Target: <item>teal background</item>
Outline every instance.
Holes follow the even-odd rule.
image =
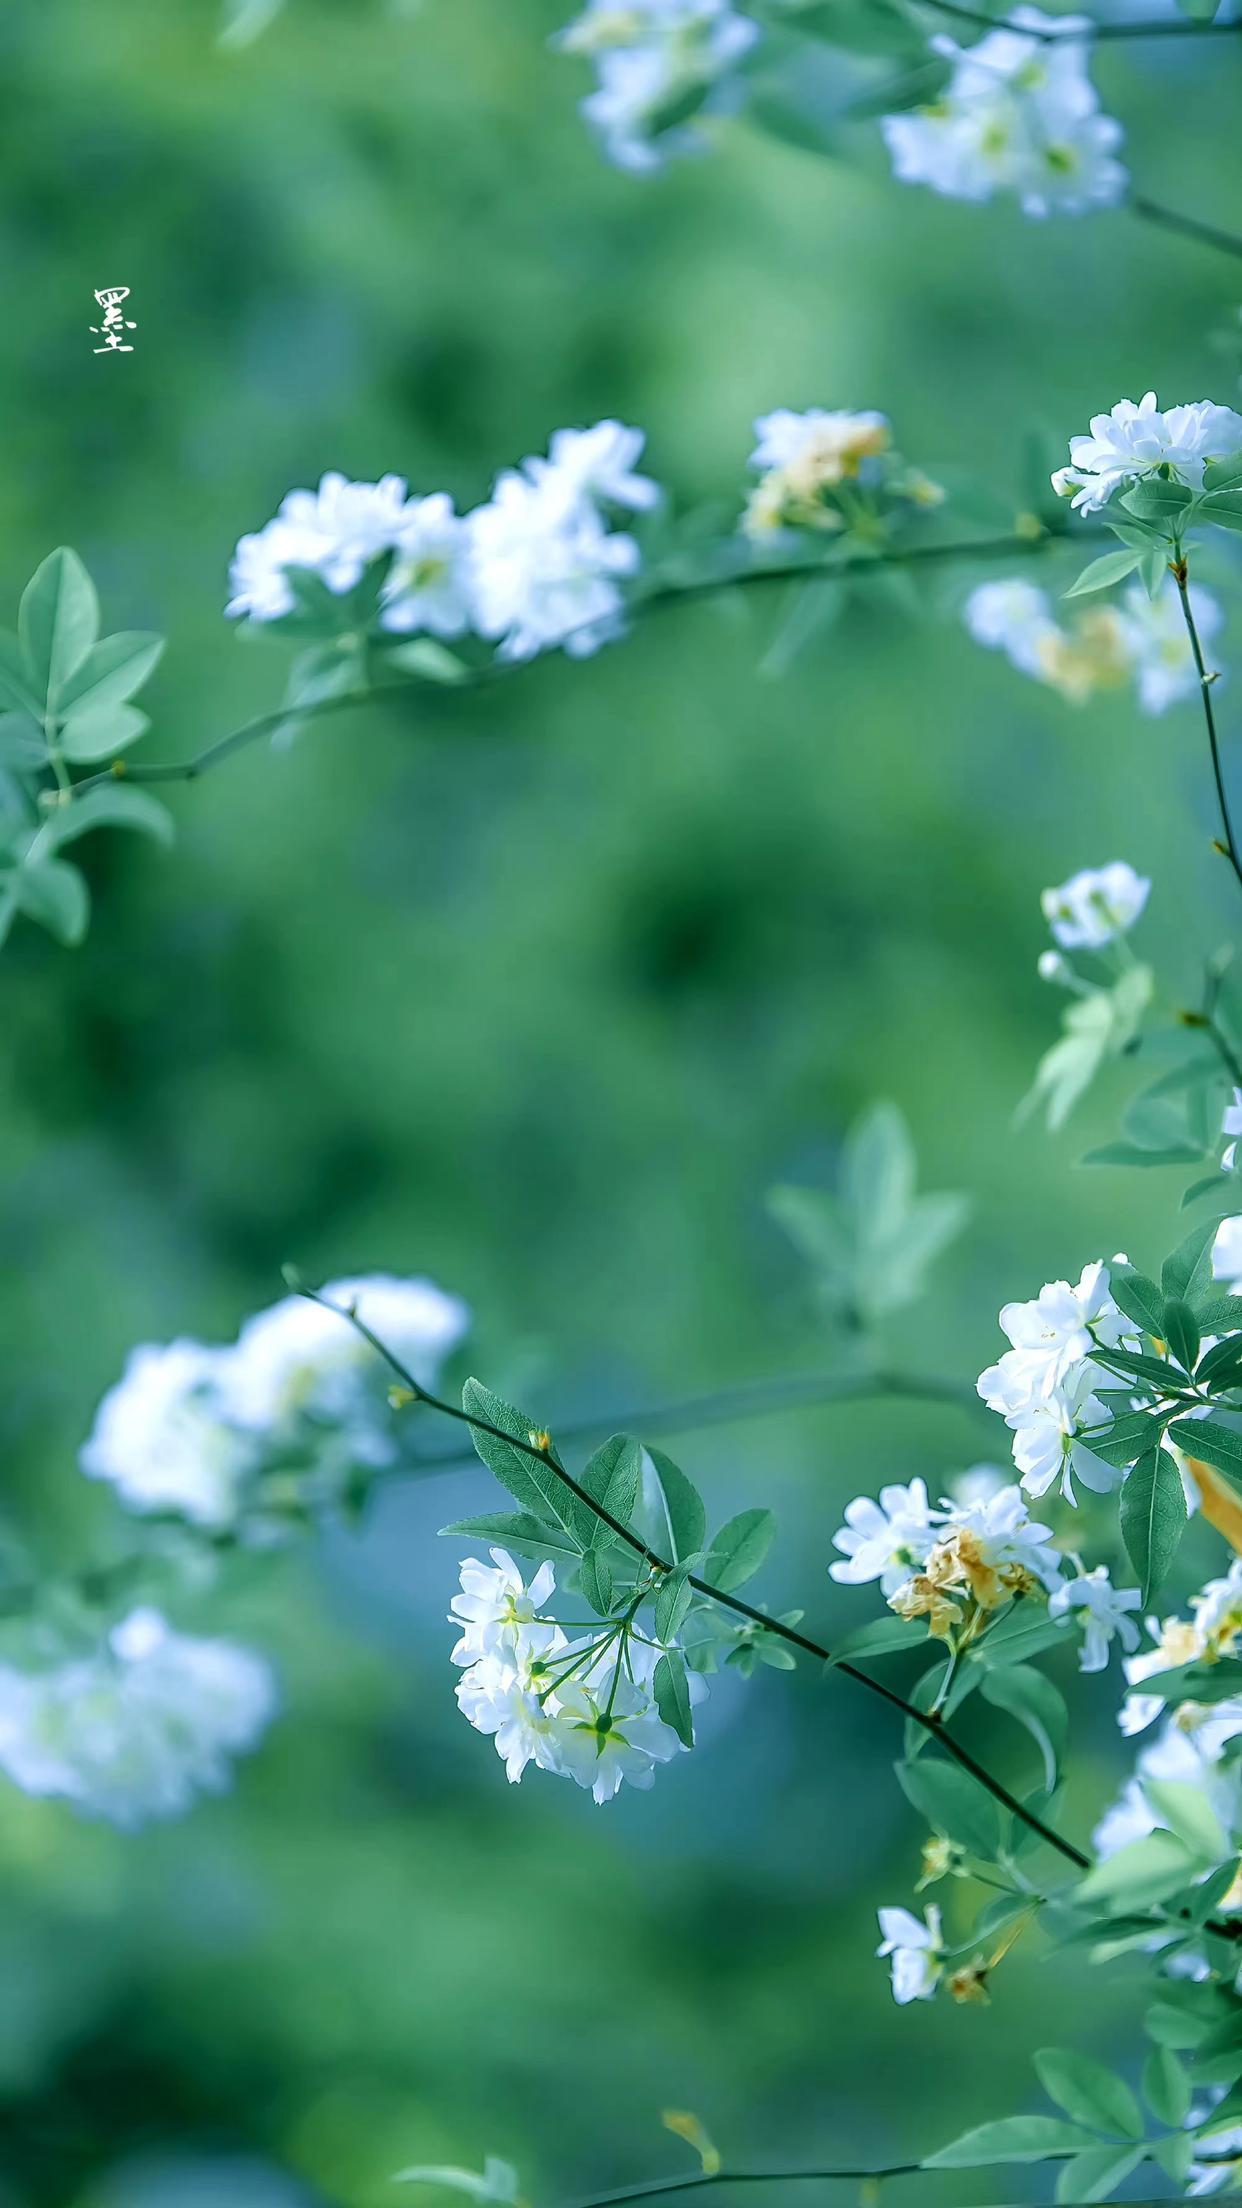
[[[1058,1139],[1011,1119],[1060,1004],[1035,978],[1042,886],[1119,855],[1156,880],[1140,939],[1178,1002],[1233,919],[1195,707],[1146,722],[1121,698],[1076,712],[971,645],[957,621],[965,570],[903,602],[877,587],[775,682],[757,672],[780,612],[770,595],[668,612],[592,663],[543,662],[478,695],[431,695],[249,752],[173,799],[177,854],[119,836],[83,845],[97,914],[77,954],[21,928],[5,953],[0,1061],[0,1416],[7,1508],[50,1568],[117,1540],[115,1515],[74,1466],[96,1400],[135,1339],[229,1335],[295,1258],[309,1274],[425,1270],[474,1306],[470,1365],[553,1419],[836,1361],[797,1261],[763,1208],[773,1181],[827,1175],[847,1123],[876,1094],[901,1103],[930,1186],[970,1189],[973,1223],[888,1353],[968,1380],[997,1350],[997,1305],[1118,1246],[1154,1261],[1176,1228],[1177,1178],[1075,1171],[1131,1083],[1115,1072]],[[1062,442],[1121,394],[1237,399],[1238,265],[1116,213],[1043,226],[894,186],[868,125],[823,161],[728,124],[711,156],[639,182],[604,167],[574,112],[582,74],[547,50],[555,6],[438,0],[401,19],[359,1],[297,0],[252,49],[221,53],[209,0],[11,0],[0,25],[7,455],[0,477],[0,583],[7,606],[54,543],[75,544],[98,581],[108,626],[165,629],[149,755],[182,756],[280,696],[284,647],[244,648],[220,616],[231,544],[329,466],[480,499],[493,473],[568,424],[615,414],[647,428],[650,464],[679,506],[739,506],[753,416],[779,405],[880,406],[915,462],[980,475],[1003,513],[1030,502],[1029,432]],[[209,1614],[276,1653],[287,1711],[233,1793],[173,1828],[122,1839],[7,1791],[0,1806],[0,2199],[6,2208],[381,2208],[401,2163],[508,2156],[540,2204],[677,2167],[659,2110],[694,2108],[735,2162],[885,2161],[918,2154],[970,2122],[1038,2103],[1029,2052],[1069,2036],[1132,2067],[1135,1978],[1023,1944],[997,1977],[993,2009],[896,2012],[872,1953],[876,1904],[909,1899],[922,1835],[890,1776],[897,1731],[848,1681],[768,1673],[716,1687],[696,1754],[607,1810],[533,1773],[518,1791],[454,1711],[444,1623],[456,1563],[434,1529],[487,1498],[482,1476],[445,1475],[387,1499],[366,1528],[248,1571]],[[676,1445],[716,1511],[771,1501],[783,1531],[760,1592],[830,1635],[874,1613],[824,1572],[843,1501],[890,1478],[940,1478],[1004,1445],[982,1412],[875,1405],[754,1421]],[[1242,51],[1114,48],[1097,69],[1146,192],[1242,228],[1242,179],[1223,157],[1242,84]],[[1121,1771],[1113,1677],[1075,1690],[1084,1746],[1062,1818],[1084,1834]],[[138,329],[131,357],[92,355],[93,288],[127,280]],[[973,1737],[1020,1777],[1023,1751],[976,1719]],[[992,2199],[986,2177],[893,2197]]]

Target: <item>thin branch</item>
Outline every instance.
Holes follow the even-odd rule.
[[[1242,857],[1233,828],[1223,770],[1211,692],[1216,676],[1207,669],[1190,599],[1187,561],[1180,554],[1168,563],[1176,583],[1198,678],[1208,736],[1215,785],[1225,842],[1218,847],[1229,860],[1238,883],[1242,886]]]
[[[923,2162],[908,2162],[881,2166],[741,2170],[731,2169],[691,2171],[680,2177],[643,2181],[633,2186],[613,2189],[575,2200],[565,2208],[626,2208],[626,2204],[716,2186],[801,2183],[877,2183],[917,2176],[945,2177],[945,2168]],[[1046,2163],[1063,2163],[1073,2158],[1077,2149],[1062,2149],[1041,2157]],[[1144,2144],[1144,2159],[1154,2159],[1155,2141]],[[1081,2208],[1081,2204],[1070,2203],[1065,2208]]]
[[[1129,210],[1141,220],[1173,231],[1235,258],[1242,258],[1242,237],[1193,216],[1187,215],[1141,195],[1132,194],[1126,202]],[[1227,28],[1222,25],[1208,28]]]
[[[925,1711],[877,1679],[793,1627],[690,1572],[687,1583],[702,1596],[862,1684],[943,1744],[945,1751],[1012,1814],[1079,1869],[1090,1869],[1091,1858],[1038,1817],[949,1733],[936,1715]],[[674,1562],[650,1547],[565,1469],[552,1446],[532,1437],[525,1440],[429,1392],[355,1311],[336,1304],[316,1291],[300,1286],[297,1292],[351,1324],[388,1365],[414,1399],[478,1433],[484,1433],[553,1471],[575,1497],[645,1564],[662,1576],[675,1570]]]
[[[1083,42],[1109,42],[1169,38],[1190,38],[1226,34],[1236,35],[1242,28],[1238,20],[1203,22],[1188,18],[1169,20],[1120,19],[1112,21],[1093,21],[1087,31],[1067,32],[1056,23],[1041,28],[1017,22],[1004,14],[997,16],[964,4],[964,0],[923,0],[938,13],[986,30],[1003,30],[1051,44],[1068,36]]]
[[[826,580],[896,566],[928,566],[957,560],[1029,556],[1064,538],[1043,529],[1038,535],[1017,534],[962,542],[881,548],[849,561],[823,558],[771,566],[739,567],[736,571],[683,582],[658,585],[631,602],[629,613],[641,617],[673,605],[730,591],[823,576]],[[229,757],[293,721],[317,719],[355,709],[366,709],[393,698],[406,698],[425,685],[403,682],[357,688],[301,704],[289,704],[252,718],[183,762],[131,762],[127,756],[73,784],[73,798],[119,778],[138,785],[195,781]],[[532,662],[494,660],[476,669],[464,669],[454,689],[479,689],[512,675]]]
[[[571,1444],[616,1432],[680,1433],[826,1404],[886,1399],[941,1403],[972,1411],[979,1406],[977,1391],[931,1377],[922,1379],[878,1372],[859,1375],[796,1375],[779,1377],[651,1408],[598,1414],[556,1427],[559,1441]],[[457,1452],[417,1457],[414,1467],[418,1472],[461,1469],[476,1461],[474,1455]],[[380,1468],[380,1476],[403,1476],[411,1467]]]

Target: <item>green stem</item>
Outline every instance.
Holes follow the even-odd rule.
[[[1142,195],[1132,194],[1126,203],[1132,213],[1141,220],[1185,236],[1234,258],[1242,258],[1242,238],[1200,218],[1184,214]],[[1212,29],[1238,29],[1237,25],[1212,25]],[[1152,25],[1153,32],[1160,27]]]
[[[946,1730],[936,1715],[922,1709],[883,1683],[792,1626],[752,1606],[735,1593],[723,1591],[691,1572],[687,1582],[699,1595],[862,1684],[942,1744],[946,1752],[1012,1814],[1079,1869],[1090,1869],[1091,1858],[1038,1817]],[[336,1305],[316,1291],[301,1287],[296,1291],[353,1326],[397,1376],[411,1397],[466,1427],[485,1434],[552,1470],[576,1498],[640,1559],[662,1576],[675,1569],[674,1562],[653,1549],[593,1496],[562,1466],[551,1445],[523,1439],[430,1393],[354,1310]]]
[[[1207,669],[1190,599],[1187,561],[1179,551],[1170,562],[1170,569],[1175,579],[1198,679],[1207,730],[1218,804],[1225,840],[1222,850],[1229,860],[1238,882],[1242,886],[1242,856],[1236,839],[1229,808],[1211,692],[1215,676]]]

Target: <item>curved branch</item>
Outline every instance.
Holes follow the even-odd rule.
[[[1242,886],[1242,858],[1232,822],[1223,770],[1211,692],[1211,687],[1217,678],[1206,666],[1189,592],[1188,567],[1185,558],[1179,555],[1169,562],[1177,588],[1198,679],[1207,731],[1216,792],[1225,842],[1217,846],[1228,859],[1238,882]]]

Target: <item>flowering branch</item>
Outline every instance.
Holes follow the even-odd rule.
[[[940,1715],[923,1709],[784,1620],[772,1616],[690,1571],[685,1582],[696,1594],[745,1619],[753,1627],[800,1650],[866,1686],[928,1734],[941,1741],[948,1755],[1016,1818],[1080,1870],[1090,1869],[1091,1858],[1027,1807],[947,1731]],[[673,1561],[652,1547],[561,1465],[550,1439],[540,1434],[522,1438],[483,1418],[432,1394],[355,1310],[335,1304],[316,1291],[303,1286],[293,1277],[289,1282],[303,1298],[345,1320],[387,1363],[412,1401],[419,1402],[550,1469],[580,1504],[661,1579],[677,1570]]]

